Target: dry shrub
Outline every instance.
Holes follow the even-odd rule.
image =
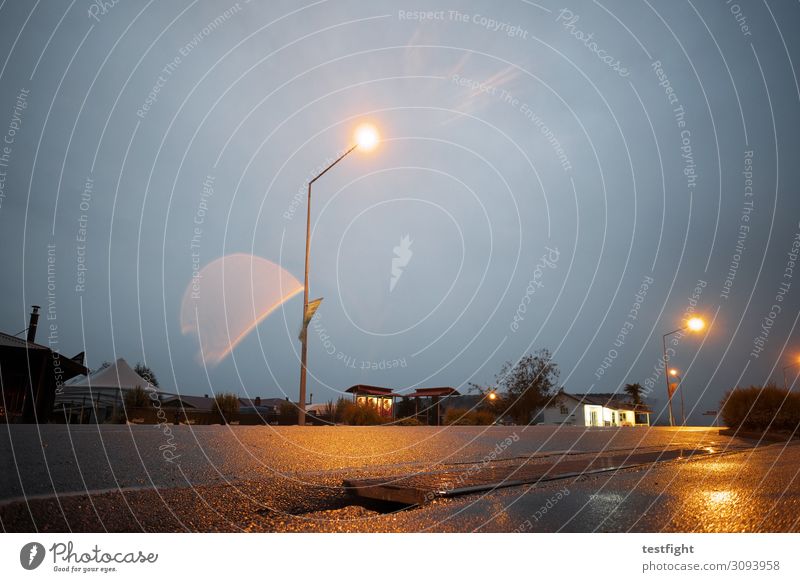
[[[359,405],[353,402],[340,402],[337,406],[337,415],[342,423],[349,425],[362,426],[366,426],[384,424],[387,420],[380,415],[378,411],[375,407],[368,405]]]
[[[737,388],[726,393],[721,403],[721,417],[730,428],[740,428],[748,430],[796,431],[800,425],[800,393],[788,391],[773,384],[769,384],[763,387],[753,386],[745,388]]]
[[[445,411],[444,420],[444,424],[449,425],[474,426],[479,425],[491,425],[495,421],[495,417],[493,413],[485,409],[470,410],[463,408],[449,408]]]

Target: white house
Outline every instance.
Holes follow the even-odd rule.
[[[535,418],[535,423],[594,427],[613,426],[649,426],[651,410],[643,405],[636,405],[626,401],[618,395],[612,394],[572,394],[562,391],[553,397],[547,407],[540,411]]]

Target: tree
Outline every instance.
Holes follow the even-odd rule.
[[[236,413],[238,413],[240,404],[238,397],[232,393],[221,393],[214,396],[213,411],[221,417],[221,423],[225,424],[232,420]]]
[[[140,386],[135,386],[135,387],[125,392],[124,399],[125,408],[132,408],[145,407],[148,405],[149,399],[147,392]]]
[[[641,405],[643,403],[642,398],[642,394],[644,391],[643,387],[638,383],[629,383],[624,386],[623,390],[630,398],[633,404],[637,405]]]
[[[148,383],[157,388],[159,387],[158,381],[153,371],[149,367],[139,361],[134,367],[134,371],[140,376],[145,379]]]
[[[123,410],[125,418],[119,416],[116,418],[124,420],[129,417],[128,414],[133,409],[140,408],[144,408],[148,406],[150,400],[146,390],[140,386],[136,386],[129,390],[125,391],[123,399]]]
[[[325,405],[322,412],[322,416],[327,420],[332,423],[336,422],[335,421],[337,405],[332,401],[328,401]]]
[[[517,423],[526,424],[530,422],[533,414],[540,408],[547,405],[555,392],[559,372],[557,364],[552,361],[552,356],[549,350],[545,348],[524,356],[516,363],[509,361],[503,364],[500,372],[495,379],[495,384],[501,392],[505,393],[503,400],[506,412],[512,416]],[[483,393],[487,390],[474,384],[472,386]]]

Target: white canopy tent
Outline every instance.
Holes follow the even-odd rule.
[[[147,380],[135,372],[123,358],[119,358],[112,364],[88,376],[79,376],[62,385],[61,390],[56,394],[55,403],[56,414],[62,412],[70,422],[74,415],[86,422],[103,421],[112,417],[116,411],[121,408],[125,392],[138,387],[145,389],[150,385]],[[88,417],[83,415],[88,411]]]

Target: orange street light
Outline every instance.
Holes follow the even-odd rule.
[[[698,317],[692,317],[687,322],[687,328],[694,332],[701,331],[705,327],[705,323],[703,319]]]
[[[494,401],[496,400],[498,396],[497,395],[495,391],[490,391],[488,395],[489,400]]]
[[[663,349],[663,360],[665,368],[669,361],[666,344],[667,337],[674,334],[688,330],[694,332],[698,332],[705,328],[705,321],[700,317],[695,316],[687,320],[684,327],[674,330],[663,335],[662,339]],[[672,394],[668,377],[665,373],[665,380],[667,385],[668,401],[668,407],[670,426],[674,426],[674,419],[672,409]],[[677,369],[675,374],[670,370],[669,375],[677,375]]]
[[[301,367],[299,393],[298,424],[305,425],[307,369],[307,328],[321,300],[314,301],[313,309],[309,310],[309,269],[310,247],[311,213],[311,200],[312,184],[316,181],[357,148],[367,151],[375,148],[379,140],[378,132],[372,124],[364,123],[357,127],[354,135],[355,143],[338,158],[308,182],[307,221],[305,254],[304,285],[303,316],[300,338],[302,342],[301,353]]]

